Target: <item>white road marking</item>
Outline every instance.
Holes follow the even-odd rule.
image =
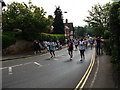
[[[93,88],[93,86],[95,82],[97,75],[99,68],[99,58],[97,61],[97,67],[96,71],[94,75],[94,77],[90,86],[90,88]]]
[[[39,66],[42,66],[40,63],[36,62],[33,63],[37,65]]]
[[[9,67],[9,75],[13,74],[12,71],[12,67]]]
[[[4,67],[0,68],[1,69],[6,69],[10,67],[14,68],[15,67],[21,66],[33,63],[34,62],[30,62],[26,63],[17,65],[10,66],[8,67]]]
[[[9,67],[2,67],[4,68],[0,68],[2,70],[3,69],[7,69]]]
[[[12,67],[16,67],[25,65],[33,63],[34,62],[30,62],[22,64],[11,66]]]

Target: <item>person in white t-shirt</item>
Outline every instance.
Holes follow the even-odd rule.
[[[77,39],[75,41],[74,39],[74,44],[76,49],[76,51],[79,43]]]
[[[84,58],[85,60],[85,54],[84,56],[85,48],[85,43],[82,38],[79,43],[80,54],[81,58],[80,60],[81,62]]]

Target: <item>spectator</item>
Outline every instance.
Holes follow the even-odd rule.
[[[37,40],[34,40],[33,44],[34,50],[34,54],[37,54]]]
[[[97,37],[96,42],[96,51],[97,55],[100,55],[100,51],[101,43],[100,37]]]

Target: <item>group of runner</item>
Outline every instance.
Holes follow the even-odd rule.
[[[75,45],[76,51],[79,46],[80,56],[80,61],[85,60],[85,54],[84,53],[88,46],[88,43],[91,49],[93,48],[95,42],[96,52],[97,55],[103,54],[103,49],[104,41],[103,37],[101,37],[93,38],[91,37],[89,38],[85,39],[87,38],[84,39],[82,38],[79,40],[76,39],[74,40],[69,39],[67,43],[68,47],[68,53],[70,57],[70,60],[72,60],[73,54],[73,48],[74,46],[72,45]]]
[[[102,38],[96,38],[98,39],[90,38],[86,38],[88,39],[84,38],[84,39],[82,38],[80,39],[76,39],[74,40],[68,39],[66,43],[67,45],[68,51],[69,57],[70,55],[70,59],[71,61],[73,57],[73,53],[74,47],[75,45],[75,50],[78,50],[79,48],[80,54],[80,61],[85,60],[85,54],[84,53],[88,46],[89,43],[91,50],[95,41],[96,41],[96,51],[99,56],[100,54],[100,48],[102,53],[103,53],[103,51],[101,47],[101,41],[103,41]],[[55,56],[55,52],[57,44],[54,40],[50,40],[49,43],[47,41],[47,45],[45,44],[48,50],[49,47],[49,51],[51,56],[50,58],[56,57]]]
[[[70,60],[72,60],[73,54],[73,49],[74,45],[73,47],[74,44],[77,51],[78,47],[79,47],[81,59],[80,60],[81,62],[84,58],[85,60],[85,54],[84,54],[86,47],[87,49],[88,40],[86,39],[81,38],[80,40],[76,39],[74,41],[70,39],[67,41],[68,49],[68,53],[70,57]]]

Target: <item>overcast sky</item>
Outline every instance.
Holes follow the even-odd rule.
[[[43,7],[43,9],[48,13],[45,15],[54,15],[54,12],[56,8],[55,6],[60,6],[60,7],[63,12],[66,11],[67,11],[67,13],[63,13],[63,17],[64,19],[68,19],[68,22],[73,22],[73,25],[76,26],[83,26],[87,24],[83,21],[86,17],[87,16],[89,16],[88,11],[89,10],[91,10],[91,8],[94,4],[98,4],[98,3],[102,5],[107,3],[112,1],[110,0],[31,0],[33,4],[39,7]],[[8,4],[12,3],[14,1],[21,2],[19,3],[24,2],[27,4],[28,4],[29,0],[4,0],[5,3]]]

